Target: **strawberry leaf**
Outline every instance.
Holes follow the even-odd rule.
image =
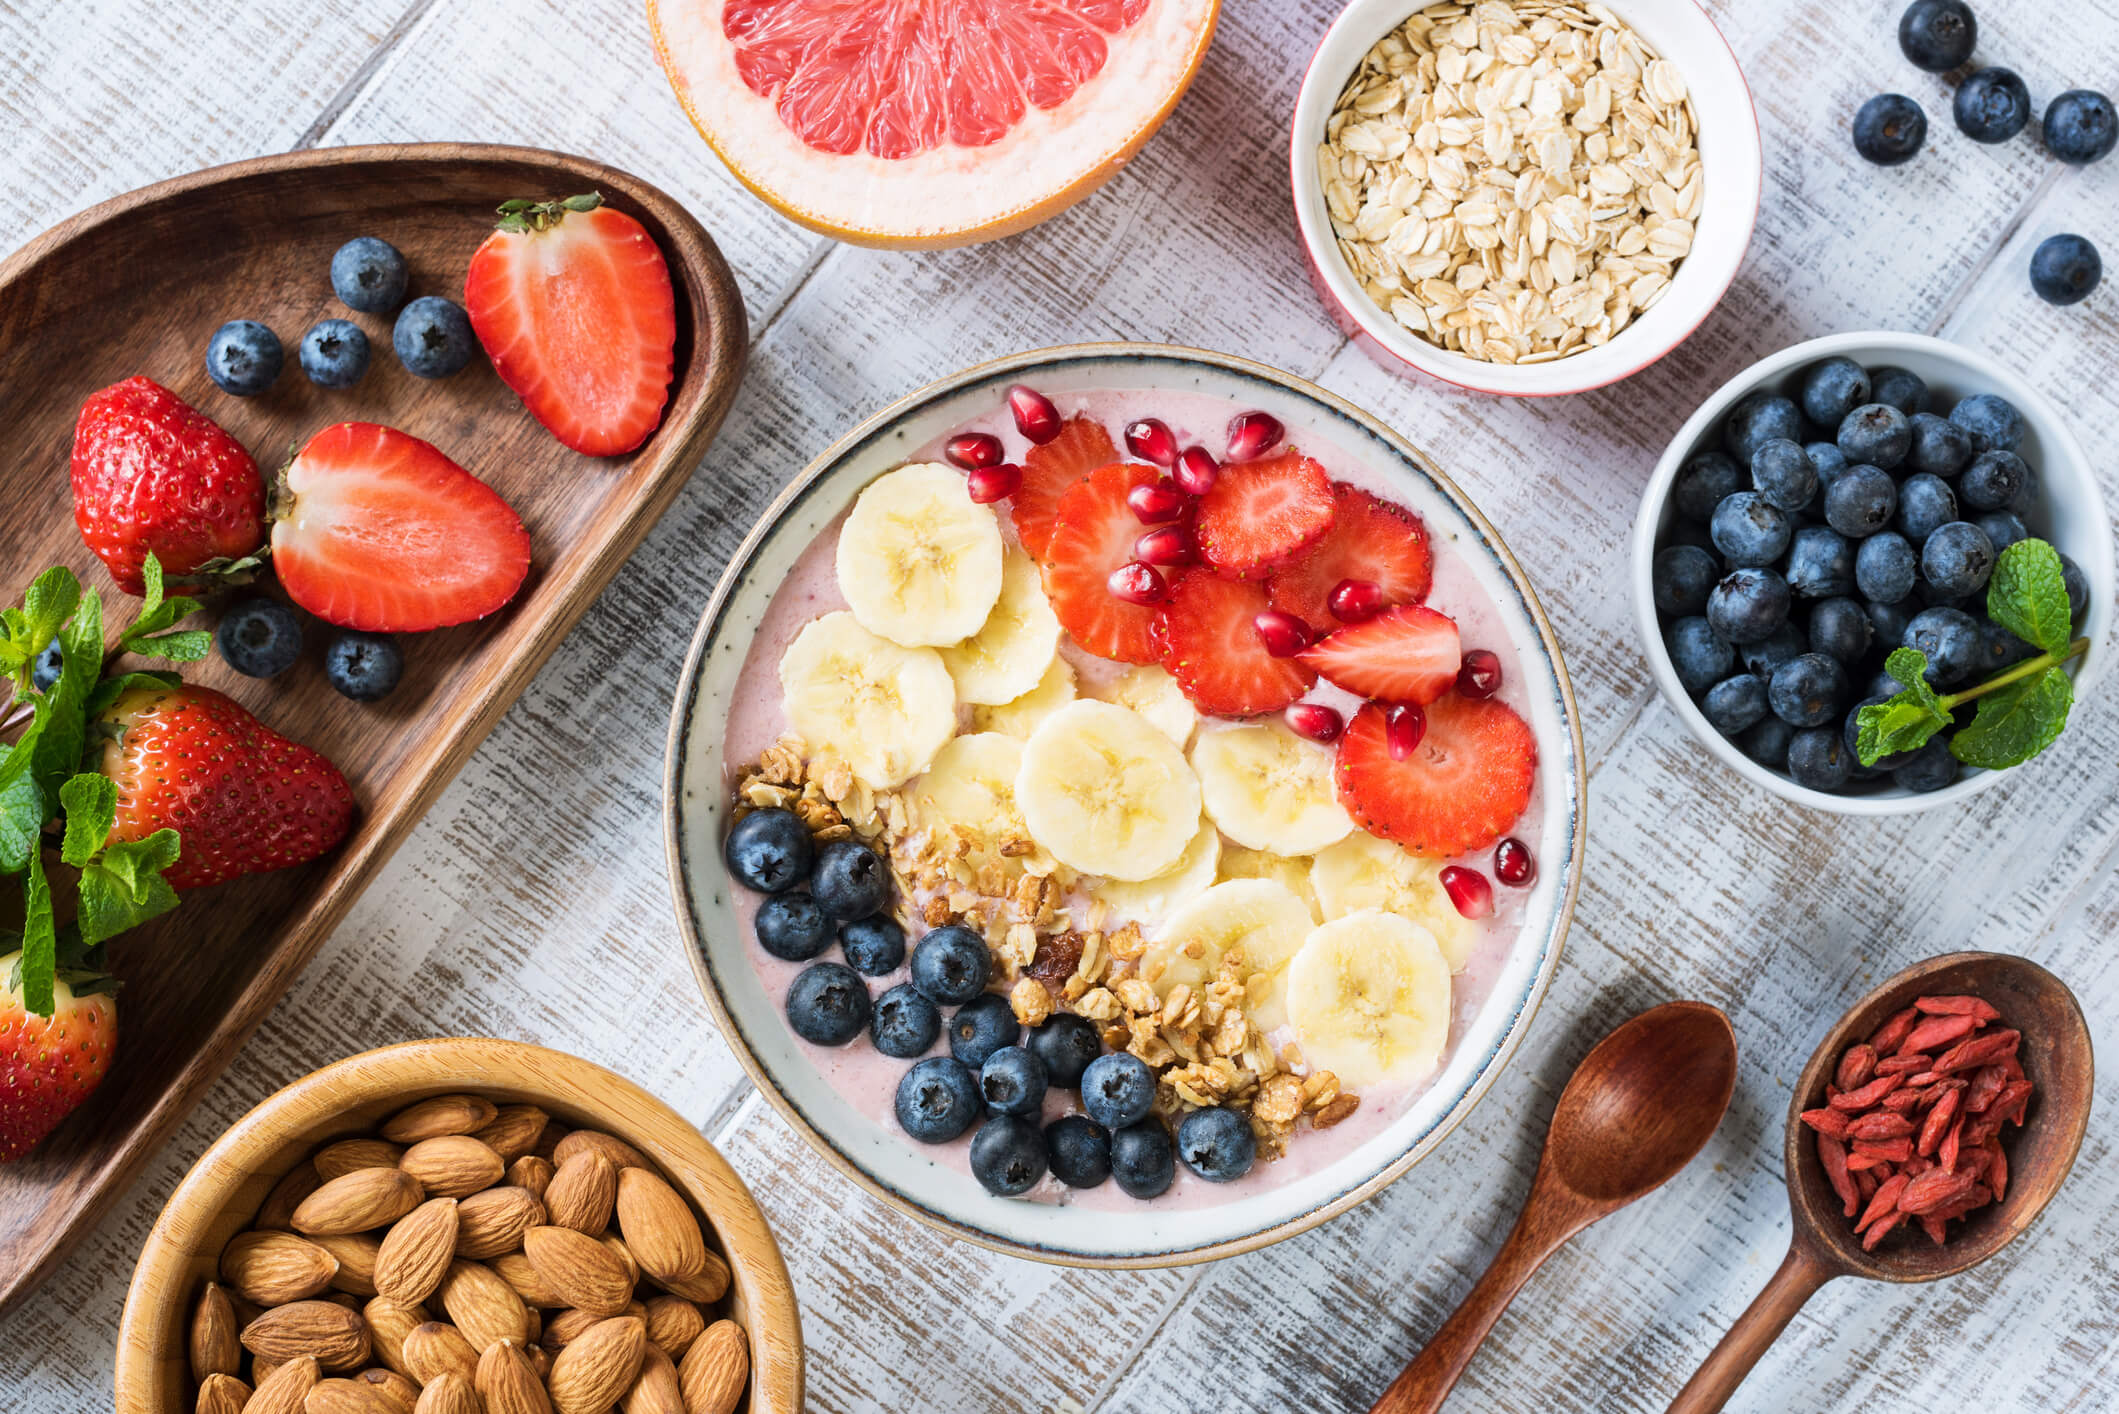
[[[161,875],[181,855],[181,840],[176,830],[164,828],[143,839],[112,844],[96,862],[81,870],[77,921],[83,946],[90,947],[173,909],[180,903],[176,891]]]
[[[66,825],[61,853],[64,862],[78,869],[90,864],[108,839],[115,822],[117,787],[115,782],[99,773],[85,771],[70,778],[60,790],[60,800],[66,816]]]
[[[87,701],[87,712],[92,717],[98,716],[126,691],[136,686],[176,687],[183,681],[177,674],[160,671],[137,671],[106,677],[97,684]]]
[[[50,888],[44,872],[41,851],[34,849],[29,852],[27,875],[23,887],[25,910],[20,970],[23,1004],[26,1012],[43,1017],[52,1016],[54,1009],[54,984],[56,969],[56,931]]]

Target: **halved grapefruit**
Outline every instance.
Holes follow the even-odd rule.
[[[1005,236],[1051,217],[1103,183],[1152,135],[1185,90],[1207,50],[1220,0],[647,0],[661,65],[694,124],[742,182],[784,214],[818,231],[853,243],[895,247],[955,246]]]

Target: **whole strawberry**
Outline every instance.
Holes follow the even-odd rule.
[[[105,563],[120,589],[141,595],[143,558],[152,551],[171,580],[179,582],[251,555],[264,543],[265,489],[255,462],[239,442],[176,395],[145,377],[132,377],[89,396],[77,421],[70,471],[76,522],[87,546]]]
[[[139,840],[166,826],[181,836],[181,854],[163,875],[178,890],[209,886],[237,876],[305,863],[340,843],[350,828],[355,806],[343,775],[322,754],[271,732],[230,697],[192,684],[168,686],[150,683],[127,688],[97,720],[106,739],[99,769],[119,787],[112,841]]]
[[[61,971],[54,985],[54,1010],[48,1018],[26,1012],[18,976],[20,952],[0,958],[0,1163],[10,1162],[27,1153],[95,1090],[109,1067],[116,1040],[116,1005],[109,979],[96,974]]]

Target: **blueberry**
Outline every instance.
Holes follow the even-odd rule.
[[[2033,288],[2040,298],[2055,306],[2070,306],[2087,297],[2100,283],[2102,270],[2101,257],[2096,246],[2081,235],[2059,234],[2045,239],[2034,251],[2030,266],[2030,277]]]
[[[951,1054],[968,1066],[979,1067],[1002,1048],[1015,1046],[1020,1037],[1021,1028],[1007,999],[999,993],[984,993],[963,1006],[948,1020],[946,1034]]]
[[[1739,402],[1729,415],[1724,431],[1724,447],[1741,467],[1748,467],[1758,447],[1767,441],[1777,439],[1800,441],[1802,437],[1802,415],[1796,404],[1787,398],[1764,392],[1755,392]]]
[[[1739,656],[1746,672],[1768,679],[1774,670],[1784,663],[1808,650],[1807,636],[1791,621],[1785,624],[1767,639],[1757,643],[1745,645],[1739,650]]]
[[[1078,1087],[1085,1069],[1102,1053],[1102,1043],[1097,1026],[1086,1018],[1070,1013],[1056,1013],[1046,1022],[1031,1031],[1026,1044],[1044,1062],[1050,1085],[1069,1089]]]
[[[1830,792],[1838,790],[1847,783],[1855,757],[1846,748],[1840,730],[1829,725],[1796,732],[1790,743],[1787,761],[1788,773],[1795,783],[1809,789]]]
[[[1979,653],[1979,667],[1974,671],[1981,676],[1996,673],[2036,655],[2038,650],[2033,646],[1998,624],[1988,620],[1980,623],[1981,634]]]
[[[1832,357],[1812,366],[1805,372],[1800,391],[1800,405],[1806,416],[1813,422],[1825,427],[1836,427],[1854,407],[1865,404],[1871,400],[1871,384],[1866,370],[1853,360],[1843,357]]]
[[[1664,542],[1666,548],[1689,547],[1702,549],[1717,557],[1716,562],[1720,563],[1719,554],[1706,524],[1678,518],[1672,521],[1665,533]]]
[[[299,659],[303,636],[299,619],[291,607],[274,599],[256,598],[243,601],[225,612],[215,630],[215,642],[224,660],[238,673],[257,678],[272,678],[290,667]]]
[[[1874,637],[1873,625],[1860,603],[1849,597],[1835,597],[1820,601],[1812,611],[1809,623],[1809,644],[1812,651],[1827,654],[1850,669],[1857,667],[1870,651]]]
[[[240,397],[258,396],[270,388],[278,378],[284,363],[284,352],[278,337],[264,324],[251,320],[232,320],[219,327],[210,340],[206,355],[206,370],[214,383],[229,395]]]
[[[1836,442],[1852,463],[1870,465],[1887,471],[1901,465],[1910,450],[1911,428],[1909,416],[1894,406],[1878,402],[1856,408],[1838,425]]]
[[[1991,450],[2012,451],[2019,445],[2025,433],[2025,424],[2020,411],[2005,399],[1993,394],[1975,394],[1960,400],[1951,410],[1948,418],[1971,434],[1975,453]]]
[[[1015,1114],[999,1114],[982,1124],[971,1141],[969,1156],[972,1175],[990,1192],[998,1196],[1017,1196],[1034,1186],[1047,1173],[1048,1161],[1043,1133],[1035,1123]]]
[[[880,910],[889,897],[890,881],[887,867],[871,847],[853,840],[836,840],[821,847],[812,874],[812,891],[824,912],[835,920],[846,921],[868,917]]]
[[[379,700],[392,692],[401,680],[404,664],[402,652],[390,635],[348,630],[340,633],[327,645],[324,662],[327,680],[336,691],[353,700],[365,702]]]
[[[866,976],[885,976],[903,964],[906,949],[904,929],[889,917],[881,913],[847,923],[841,931],[842,952],[848,965]]]
[[[1933,737],[1892,773],[1895,784],[1909,792],[1924,793],[1942,789],[1954,783],[1961,776],[1962,766],[1950,751],[1946,739]]]
[[[1716,637],[1734,646],[1766,640],[1787,621],[1791,602],[1789,587],[1779,574],[1769,569],[1739,568],[1719,581],[1710,594],[1705,616]]]
[[[1908,539],[1895,531],[1883,531],[1864,540],[1857,550],[1855,565],[1856,584],[1862,596],[1880,605],[1896,605],[1912,592],[1917,578],[1919,565],[1918,556]]]
[[[1853,539],[1865,539],[1888,526],[1897,508],[1897,484],[1887,472],[1871,465],[1854,465],[1835,481],[1824,496],[1824,515],[1827,523],[1835,532]]]
[[[1872,625],[1874,643],[1887,646],[1902,644],[1904,631],[1909,620],[1909,612],[1901,602],[1880,603],[1872,599],[1864,602],[1863,607]]]
[[[1958,494],[1965,507],[1973,511],[2013,510],[2020,514],[2035,502],[2037,493],[2036,478],[2029,466],[2012,451],[1982,452],[1964,472],[1958,483]]]
[[[995,1051],[983,1063],[980,1073],[980,1088],[988,1109],[994,1113],[1016,1115],[1033,1115],[1039,1111],[1048,1087],[1048,1077],[1042,1061],[1035,1053],[1021,1046],[1010,1045]]]
[[[1113,1131],[1110,1142],[1112,1175],[1122,1191],[1137,1199],[1152,1199],[1167,1191],[1175,1177],[1174,1151],[1167,1131],[1160,1122],[1152,1119]]]
[[[2005,141],[2019,133],[2029,121],[2031,107],[2029,94],[2023,80],[2012,70],[1997,66],[1978,70],[1966,78],[1956,90],[1952,112],[1960,130],[1975,141],[1991,144]]]
[[[1942,525],[1960,519],[1957,495],[1946,482],[1931,474],[1920,473],[1906,479],[1899,488],[1895,528],[1911,546],[1918,548]]]
[[[1849,685],[1845,671],[1838,660],[1823,653],[1811,652],[1800,655],[1774,672],[1769,682],[1769,703],[1775,715],[1795,728],[1816,727],[1839,716],[1844,709],[1849,695]]]
[[[799,1036],[819,1046],[840,1046],[852,1040],[868,1027],[872,1004],[864,982],[850,969],[838,963],[821,962],[804,969],[790,986],[785,1003],[790,1024]]]
[[[1928,666],[1925,675],[1932,684],[1943,689],[1953,688],[1966,680],[1979,664],[1980,624],[1970,615],[1956,608],[1934,607],[1924,610],[1909,621],[1903,639],[1903,646],[1914,648],[1926,655]]]
[[[945,1143],[960,1137],[978,1118],[983,1107],[976,1076],[960,1062],[946,1057],[933,1057],[918,1061],[902,1077],[895,1093],[894,1110],[900,1125],[910,1137],[925,1143]]]
[[[2096,91],[2077,89],[2064,92],[2049,102],[2043,121],[2043,134],[2046,148],[2056,158],[2071,165],[2086,165],[2108,156],[2119,143],[2119,117],[2110,98]]]
[[[2013,511],[2001,510],[1980,515],[1974,522],[1992,543],[1997,556],[2009,546],[2030,537],[2030,533],[2023,519]]]
[[[1110,1134],[1103,1127],[1084,1115],[1067,1115],[1046,1127],[1045,1138],[1051,1170],[1054,1176],[1069,1187],[1087,1189],[1098,1187],[1109,1178],[1112,1170]]]
[[[1923,577],[1943,594],[1962,596],[1976,594],[1986,586],[1995,565],[1995,550],[1984,532],[1969,522],[1955,521],[1938,528],[1924,543],[1921,556]]]
[[[311,382],[325,388],[342,389],[358,383],[368,369],[370,358],[369,342],[365,332],[349,321],[333,318],[321,320],[308,330],[297,349],[300,366]]]
[[[1905,687],[1886,670],[1880,668],[1871,678],[1866,688],[1865,700],[1881,701],[1897,695]]]
[[[1912,437],[1906,463],[1916,472],[1927,473],[1945,479],[1955,478],[1976,455],[1970,434],[1962,427],[1932,413],[1914,413],[1910,420]]]
[[[1717,548],[1736,566],[1763,566],[1772,564],[1786,552],[1789,543],[1790,525],[1787,515],[1757,491],[1742,491],[1727,497],[1719,504],[1712,518],[1712,535]]]
[[[1893,679],[1888,692],[1874,692],[1849,711],[1843,724],[1842,739],[1851,764],[1851,772],[1858,777],[1866,778],[1895,769],[1912,757],[1912,752],[1889,753],[1880,757],[1872,766],[1864,767],[1859,760],[1858,751],[1861,709],[1883,703],[1902,689]]]
[[[33,686],[39,691],[48,692],[59,682],[63,669],[63,652],[59,643],[55,640],[39,653],[33,663],[31,672]]]
[[[1796,532],[1790,546],[1785,577],[1792,591],[1802,598],[1824,598],[1850,594],[1855,589],[1853,544],[1834,530],[1823,526],[1806,526]]]
[[[1231,1182],[1247,1174],[1255,1162],[1256,1142],[1247,1119],[1231,1110],[1217,1107],[1196,1110],[1185,1116],[1178,1126],[1176,1141],[1177,1152],[1187,1165],[1204,1180],[1217,1183]]]
[[[1799,443],[1783,438],[1761,443],[1751,462],[1753,485],[1767,500],[1784,511],[1799,511],[1817,492],[1819,479],[1816,469]]]
[[[1858,154],[1870,163],[1882,166],[1900,165],[1912,159],[1923,146],[1927,131],[1925,112],[1916,101],[1902,94],[1886,93],[1870,97],[1857,111],[1852,124],[1853,143]]]
[[[809,894],[797,890],[768,896],[757,909],[754,927],[760,945],[769,955],[789,961],[807,961],[821,954],[832,941],[832,924]]]
[[[1900,47],[1906,58],[1918,68],[1935,73],[1943,73],[1961,66],[1969,60],[1976,44],[1977,26],[1973,13],[1963,0],[1914,0],[1901,17],[1898,33]]]
[[[929,931],[913,948],[910,966],[910,983],[934,1001],[946,1005],[963,1005],[982,994],[991,975],[991,956],[983,937],[962,925],[949,925]]]
[[[790,888],[809,874],[814,848],[808,828],[789,809],[767,808],[748,812],[732,829],[724,845],[724,860],[736,881],[757,892],[776,893]]]
[[[407,371],[422,379],[446,378],[462,370],[469,363],[476,345],[473,332],[463,308],[440,296],[424,296],[408,303],[398,314],[393,328],[392,343],[397,356]]]
[[[941,1019],[938,1007],[907,982],[890,988],[874,1004],[871,1025],[872,1042],[880,1053],[898,1059],[911,1059],[924,1055],[934,1044],[940,1035]]]
[[[1795,730],[1776,716],[1770,715],[1761,719],[1737,739],[1738,748],[1759,764],[1777,771],[1785,770],[1788,750]]]
[[[1686,463],[1674,481],[1672,494],[1675,507],[1679,517],[1701,524],[1708,524],[1721,500],[1743,488],[1744,478],[1738,465],[1728,456],[1716,450],[1699,454]]]
[[[1735,654],[1731,645],[1717,636],[1704,617],[1689,617],[1677,621],[1666,630],[1665,643],[1675,673],[1687,691],[1698,695],[1730,673],[1735,661]]]
[[[1152,1072],[1139,1058],[1121,1051],[1101,1055],[1087,1067],[1082,1077],[1080,1089],[1083,1106],[1091,1117],[1115,1134],[1147,1116],[1155,1095],[1155,1080]]]
[[[1711,687],[1702,699],[1701,710],[1710,723],[1724,735],[1734,737],[1760,720],[1769,711],[1765,681],[1756,675],[1745,673],[1727,678]]]
[[[1919,376],[1903,368],[1889,366],[1873,370],[1871,374],[1873,402],[1893,407],[1910,416],[1921,409],[1927,395],[1927,386]]]
[[[408,270],[402,254],[393,246],[377,237],[363,236],[346,242],[333,255],[330,271],[333,290],[342,303],[361,313],[386,314],[395,310],[403,300],[408,282]]]
[[[2076,562],[2064,553],[2059,555],[2062,569],[2063,585],[2068,598],[2072,623],[2079,626],[2086,616],[2089,605],[2089,588],[2086,575]]]
[[[1658,551],[1653,560],[1651,579],[1654,603],[1659,613],[1669,618],[1699,614],[1704,610],[1709,594],[1721,573],[1715,557],[1704,550],[1690,546],[1671,546]]]
[[[1815,441],[1804,445],[1804,449],[1817,473],[1821,488],[1827,487],[1842,474],[1852,464],[1834,441]]]

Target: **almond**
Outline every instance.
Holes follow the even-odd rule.
[[[330,1282],[331,1290],[364,1298],[378,1295],[374,1280],[380,1245],[379,1238],[363,1234],[315,1235],[310,1240],[327,1252],[338,1262],[338,1270]]]
[[[481,1264],[458,1260],[451,1264],[439,1288],[439,1300],[451,1319],[477,1351],[497,1340],[527,1341],[527,1311],[520,1297],[496,1274]]]
[[[565,1304],[544,1284],[526,1255],[518,1251],[502,1254],[489,1259],[488,1265],[508,1284],[527,1305],[534,1307],[561,1307]]]
[[[527,1104],[501,1105],[493,1122],[475,1132],[474,1136],[510,1163],[533,1152],[548,1121],[547,1113],[536,1106]]]
[[[444,1374],[457,1373],[468,1378],[475,1370],[478,1357],[476,1349],[455,1326],[438,1322],[426,1322],[405,1336],[403,1352],[408,1374],[423,1385],[429,1385]]]
[[[321,1377],[318,1363],[313,1357],[301,1356],[279,1364],[267,1374],[260,1375],[254,1392],[244,1407],[244,1414],[303,1414],[303,1403],[307,1393],[318,1383]]]
[[[252,1226],[267,1230],[285,1230],[291,1228],[291,1216],[297,1205],[320,1186],[323,1180],[311,1161],[305,1159],[282,1177],[267,1196]]]
[[[569,1228],[593,1236],[606,1230],[612,1216],[618,1188],[617,1168],[605,1154],[592,1148],[576,1151],[560,1163],[543,1197],[552,1225]]]
[[[558,1161],[555,1156],[558,1144],[563,1142],[572,1131],[565,1124],[555,1121],[548,1123],[531,1153],[553,1163],[556,1169]]]
[[[748,1386],[749,1364],[746,1334],[732,1319],[714,1322],[693,1343],[680,1365],[680,1382],[687,1414],[731,1414]]]
[[[565,1227],[547,1226],[529,1229],[524,1235],[524,1252],[544,1285],[561,1298],[562,1304],[606,1318],[620,1314],[632,1298],[633,1282],[625,1265],[597,1239]]]
[[[555,1356],[548,1384],[556,1414],[606,1414],[635,1382],[647,1348],[644,1322],[635,1317],[618,1317],[593,1324]]]
[[[428,1194],[462,1198],[498,1183],[507,1166],[498,1154],[478,1140],[467,1135],[445,1135],[422,1141],[410,1147],[399,1162],[399,1167],[417,1179]]]
[[[671,1293],[704,1305],[710,1305],[720,1300],[730,1286],[730,1273],[726,1264],[714,1253],[710,1251],[706,1255],[704,1268],[701,1272],[686,1276],[671,1275],[656,1279],[658,1283]]]
[[[373,1387],[347,1378],[324,1379],[307,1392],[303,1404],[304,1414],[399,1414],[399,1406],[389,1396]]]
[[[548,1382],[553,1352],[541,1344],[526,1347],[525,1354],[541,1385]]]
[[[526,1344],[534,1345],[540,1340],[543,1329],[543,1311],[534,1307],[527,1307],[528,1319],[526,1337]]]
[[[470,1378],[451,1372],[428,1384],[422,1392],[414,1414],[485,1414]]]
[[[199,1384],[195,1405],[196,1414],[241,1414],[253,1394],[251,1387],[241,1380],[228,1373],[212,1372]]]
[[[532,1154],[517,1159],[511,1163],[504,1178],[506,1184],[529,1191],[542,1202],[556,1171],[549,1159]]]
[[[608,1318],[571,1308],[552,1312],[540,1342],[555,1353],[580,1337],[586,1330]],[[637,1303],[630,1304],[622,1314],[639,1318],[645,1326],[645,1307]]]
[[[486,1414],[552,1414],[552,1407],[542,1381],[523,1346],[505,1341],[490,1345],[480,1357],[474,1380],[477,1392],[485,1402]]]
[[[342,1140],[329,1145],[318,1151],[311,1161],[322,1181],[327,1181],[364,1168],[392,1168],[397,1166],[403,1153],[402,1146],[374,1138],[361,1137]]]
[[[188,1333],[188,1351],[191,1374],[195,1381],[202,1382],[211,1374],[235,1375],[239,1370],[242,1356],[234,1307],[225,1288],[218,1282],[208,1281],[195,1305]]]
[[[372,1275],[376,1293],[405,1304],[420,1304],[435,1292],[453,1259],[459,1238],[459,1203],[454,1197],[438,1197],[427,1200],[393,1225],[382,1240]]]
[[[547,1220],[546,1206],[529,1189],[507,1186],[489,1188],[462,1199],[455,1254],[466,1259],[482,1259],[520,1250],[522,1233],[531,1227],[544,1225]]]
[[[416,1178],[396,1168],[362,1168],[325,1182],[295,1209],[291,1224],[303,1234],[332,1235],[370,1231],[393,1223],[424,1201],[424,1191]]]
[[[408,1145],[443,1135],[469,1135],[491,1123],[497,1116],[497,1106],[482,1097],[465,1094],[448,1094],[426,1099],[393,1116],[381,1126],[382,1139]]]
[[[638,1286],[642,1277],[642,1272],[623,1239],[614,1233],[606,1232],[599,1237],[599,1241],[621,1264],[627,1273],[629,1286]]]
[[[633,1385],[621,1398],[620,1407],[625,1414],[686,1414],[678,1373],[672,1360],[656,1346],[649,1344],[644,1351],[639,1373]]]
[[[276,1363],[311,1355],[325,1371],[353,1370],[366,1362],[371,1350],[371,1341],[363,1315],[327,1301],[305,1300],[270,1308],[241,1332],[241,1343],[254,1354]]]
[[[420,1386],[401,1372],[380,1368],[371,1368],[362,1371],[354,1377],[360,1383],[371,1386],[386,1397],[403,1414],[412,1414],[420,1392]]]
[[[574,1130],[555,1146],[552,1156],[555,1164],[562,1166],[574,1153],[590,1150],[602,1153],[616,1168],[651,1168],[647,1159],[637,1149],[610,1134],[593,1130]]]
[[[638,1267],[659,1285],[692,1299],[706,1299],[672,1285],[672,1281],[697,1276],[707,1271],[707,1252],[700,1225],[683,1198],[663,1178],[642,1168],[624,1168],[620,1173],[615,1213],[620,1230]]]
[[[316,1244],[288,1232],[243,1232],[231,1239],[220,1255],[219,1270],[222,1280],[247,1299],[267,1308],[316,1297],[328,1289],[340,1266],[334,1257]]]
[[[430,1319],[428,1312],[417,1303],[405,1303],[379,1296],[364,1306],[363,1315],[369,1327],[375,1356],[385,1366],[402,1375],[414,1375],[403,1358],[403,1345],[410,1332]]]
[[[675,1361],[681,1360],[695,1340],[706,1328],[705,1318],[695,1304],[679,1297],[662,1294],[645,1302],[647,1332],[650,1342]]]

